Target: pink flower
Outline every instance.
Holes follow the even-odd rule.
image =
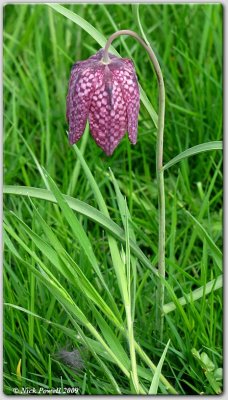
[[[130,59],[119,58],[109,53],[110,63],[105,65],[101,59],[105,50],[101,49],[87,60],[78,62],[72,67],[67,98],[67,118],[69,125],[69,141],[71,145],[79,140],[83,133],[86,125],[87,119],[89,119],[91,133],[98,146],[102,148],[107,155],[111,155],[127,130],[130,141],[135,144],[137,140],[138,117],[140,101],[138,82],[133,63]]]

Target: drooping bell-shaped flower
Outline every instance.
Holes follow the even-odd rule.
[[[83,133],[86,125],[87,120],[89,118],[90,130],[93,137],[98,146],[102,148],[107,155],[111,155],[123,136],[127,132],[131,142],[135,144],[137,140],[138,117],[140,101],[138,82],[133,63],[130,59],[119,58],[109,53],[109,63],[104,63],[102,59],[105,50],[101,49],[87,60],[78,62],[72,67],[67,98],[67,118],[69,125],[69,140],[72,145],[79,140]]]

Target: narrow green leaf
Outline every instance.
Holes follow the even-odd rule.
[[[79,160],[77,160],[75,164],[75,166],[70,178],[70,180],[67,191],[67,195],[73,195],[74,192],[77,185],[79,174],[80,174],[81,164]],[[81,143],[80,150],[82,154],[83,155],[85,151],[89,136],[89,123],[87,122],[86,126],[82,139]]]
[[[185,324],[188,330],[191,331],[191,325],[187,316],[182,306],[178,301],[178,299],[174,291],[172,286],[168,283],[168,281],[161,277],[168,292],[173,300],[174,304],[175,304],[177,309],[180,313]]]
[[[108,352],[104,351],[103,347],[101,346],[99,342],[92,339],[90,339],[84,334],[83,330],[78,327],[78,330],[82,339],[82,343],[86,345],[86,346],[97,361],[99,365],[103,368],[104,372],[110,381],[117,393],[118,394],[122,394],[120,388],[115,379],[112,372],[111,371],[108,367],[105,362],[103,362],[99,355],[99,352],[94,345],[95,342],[98,345],[99,349],[103,356],[104,353],[107,354],[110,361],[113,362],[113,360],[108,354]],[[82,393],[83,395],[83,389],[82,391],[81,395]]]
[[[29,228],[20,218],[16,216],[18,220],[31,239],[38,248],[49,260],[57,271],[61,273],[69,282],[74,284],[85,296],[91,300],[105,313],[107,317],[118,325],[119,325],[119,321],[95,288],[86,277],[82,271],[76,263],[68,254],[62,246],[51,230],[42,218],[43,217],[39,216],[39,223],[43,226],[44,230],[48,236],[55,245],[57,245],[57,251],[56,251],[38,235]],[[37,217],[40,214],[36,213]]]
[[[131,254],[130,250],[131,246],[130,245],[130,241],[136,242],[136,239],[133,226],[131,216],[127,204],[126,200],[122,194],[120,190],[119,185],[111,169],[110,170],[111,178],[115,189],[118,206],[120,213],[122,221],[123,226],[125,231],[125,237],[127,248],[126,247],[127,261],[129,256],[129,263],[131,259],[132,273],[132,278],[129,273],[128,284],[128,286],[131,293],[129,295],[131,303],[131,309],[132,319],[134,319],[135,307],[136,284],[137,278],[137,270],[136,266],[137,264],[137,260],[133,254]],[[129,279],[132,280],[132,292],[131,290],[131,286],[129,282]],[[127,231],[126,229],[127,226]]]
[[[140,33],[146,44],[150,47],[150,44],[143,29],[140,18],[139,11],[139,5],[141,4],[132,4],[132,9],[134,17],[140,31]]]
[[[196,218],[188,211],[184,209],[183,208],[184,211],[190,218],[197,228],[200,233],[207,242],[208,245],[211,251],[212,256],[217,265],[222,272],[222,266],[223,258],[222,253],[215,243],[206,230]]]
[[[223,149],[223,145],[222,141],[210,141],[212,142],[203,143],[190,148],[184,151],[172,159],[166,164],[164,165],[163,170],[165,170],[169,168],[182,160],[186,158],[203,152],[217,150],[221,150]]]
[[[87,325],[88,321],[85,316],[82,312],[75,304],[68,293],[66,291],[60,284],[56,277],[55,277],[40,259],[35,252],[30,250],[14,231],[9,227],[5,225],[5,228],[10,235],[21,245],[28,254],[30,254],[39,267],[39,270],[35,268],[29,263],[23,260],[22,261],[32,273],[33,272],[35,276],[37,276],[53,295],[62,305],[66,306],[69,311],[79,320],[82,325]]]
[[[125,237],[124,232],[115,222],[111,220],[109,216],[105,215],[101,212],[93,207],[81,201],[65,195],[62,195],[72,210],[76,211],[81,214],[86,216],[90,219],[96,222],[113,235],[124,243],[125,243]],[[30,197],[46,200],[54,203],[58,203],[55,197],[49,190],[38,188],[22,186],[6,185],[3,188],[3,193],[8,194]],[[138,258],[139,260],[157,276],[157,271],[152,265],[148,259],[136,244],[131,240],[130,241],[131,250]]]
[[[95,271],[100,279],[100,280],[107,291],[109,291],[105,282],[97,261],[93,251],[91,243],[86,234],[82,226],[75,215],[72,210],[69,206],[66,200],[51,177],[50,177],[45,170],[45,175],[51,190],[55,197],[63,213],[63,214],[67,221],[78,242],[79,242],[85,254],[90,262],[92,267]]]
[[[128,301],[127,283],[124,264],[121,257],[116,240],[110,235],[108,237],[109,247],[114,268],[117,280],[123,303],[127,305]],[[75,152],[81,161],[83,169],[87,177],[89,183],[93,191],[99,207],[102,212],[109,218],[109,214],[108,209],[105,202],[98,185],[85,160],[80,151],[76,145],[74,145]]]
[[[117,181],[111,169],[110,167],[109,171],[110,171],[112,181],[115,189],[118,206],[120,213],[122,221],[123,226],[125,226],[126,222],[126,215],[130,223],[129,226],[129,237],[134,241],[136,241],[136,239],[133,227],[131,223],[131,216],[124,197],[121,192]]]
[[[220,289],[223,285],[223,276],[220,274],[217,278],[212,280],[206,284],[206,285],[196,289],[190,293],[176,300],[183,306],[187,304],[192,301],[196,301],[201,298],[205,295],[209,294],[213,291]],[[166,315],[167,314],[175,310],[177,305],[173,302],[171,302],[166,304],[163,307],[163,311]]]
[[[26,261],[22,261],[41,281],[58,301],[67,309],[70,314],[78,320],[80,324],[84,325],[90,332],[101,344],[104,348],[104,350],[108,352],[114,361],[120,368],[129,379],[130,375],[127,369],[112,351],[101,336],[94,327],[89,321],[81,309],[75,304],[73,300],[60,284],[56,278],[52,274],[48,269],[37,256],[35,252],[30,250],[11,228],[5,225],[5,228],[9,234],[11,234],[18,243],[33,257],[40,267],[40,271],[32,266],[28,263]]]
[[[169,340],[165,348],[158,364],[152,380],[150,388],[148,394],[151,395],[156,395],[157,393],[162,368],[165,358],[170,342],[170,340]]]
[[[103,336],[107,342],[107,343],[114,353],[121,361],[126,367],[129,371],[130,362],[129,358],[124,350],[124,349],[120,342],[118,337],[111,327],[104,319],[101,315],[101,314],[97,312],[97,311],[93,306],[93,312]]]
[[[116,315],[112,311],[105,300],[101,296],[92,284],[86,277],[81,269],[78,265],[66,251],[63,247],[58,239],[46,222],[38,212],[39,211],[35,210],[35,214],[37,217],[40,225],[43,229],[53,247],[55,248],[56,252],[64,263],[71,273],[73,281],[74,281],[76,286],[94,302],[106,315],[110,319],[116,323],[116,325],[119,325],[121,318],[119,311],[116,305],[116,303],[111,294],[110,291],[106,291],[109,298],[111,304]]]
[[[18,252],[15,247],[10,238],[4,229],[3,234],[3,240],[4,242],[7,246],[13,255],[14,254],[17,258],[21,258],[20,254]]]

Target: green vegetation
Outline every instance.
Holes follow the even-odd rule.
[[[222,5],[163,5],[145,4],[138,7],[127,4],[110,5],[100,4],[46,5],[16,4],[4,6],[4,265],[4,390],[5,394],[19,393],[28,388],[40,394],[50,390],[78,389],[80,394],[201,394],[219,394],[222,390],[222,144]],[[156,165],[157,81],[146,53],[132,37],[122,37],[113,42],[116,51],[123,57],[131,57],[135,65],[141,89],[138,143],[133,147],[126,136],[109,159],[89,136],[89,126],[77,146],[68,145],[65,103],[71,66],[78,60],[86,59],[103,46],[110,34],[119,29],[131,29],[143,36],[155,50],[163,72],[166,90],[166,111],[164,153],[164,169],[166,204],[166,268],[164,318],[164,335],[162,343],[155,328],[156,305],[158,236]],[[79,349],[85,368],[76,371],[55,356],[60,349]]]

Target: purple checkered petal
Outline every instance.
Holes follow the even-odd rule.
[[[92,100],[90,108],[89,117],[90,126],[92,135],[98,146],[102,148],[107,155],[111,155],[118,144],[124,135],[127,129],[127,118],[126,105],[123,97],[122,92],[117,80],[113,76],[107,65],[100,75]]]
[[[74,70],[71,77],[67,99],[67,117],[69,124],[69,140],[71,144],[72,144],[78,141],[84,132],[88,116],[94,84],[94,75],[90,68],[88,67],[84,69],[80,67],[80,63]]]
[[[139,106],[140,101],[138,83],[133,64],[131,60],[119,58],[113,55],[109,54],[111,62],[107,64],[102,63],[103,48],[87,60],[76,63],[72,68],[67,99],[67,117],[69,124],[69,140],[71,144],[75,143],[81,136],[84,131],[87,119],[89,119],[91,134],[98,146],[102,148],[107,155],[111,155],[126,132],[127,131],[131,142],[135,144],[137,140],[137,133]]]
[[[140,96],[137,78],[132,61],[128,59],[122,59],[123,69],[115,71],[114,72],[117,76],[119,84],[122,89],[124,99],[127,106],[127,129],[129,138],[132,143],[136,145],[137,139],[138,118],[140,103]]]

